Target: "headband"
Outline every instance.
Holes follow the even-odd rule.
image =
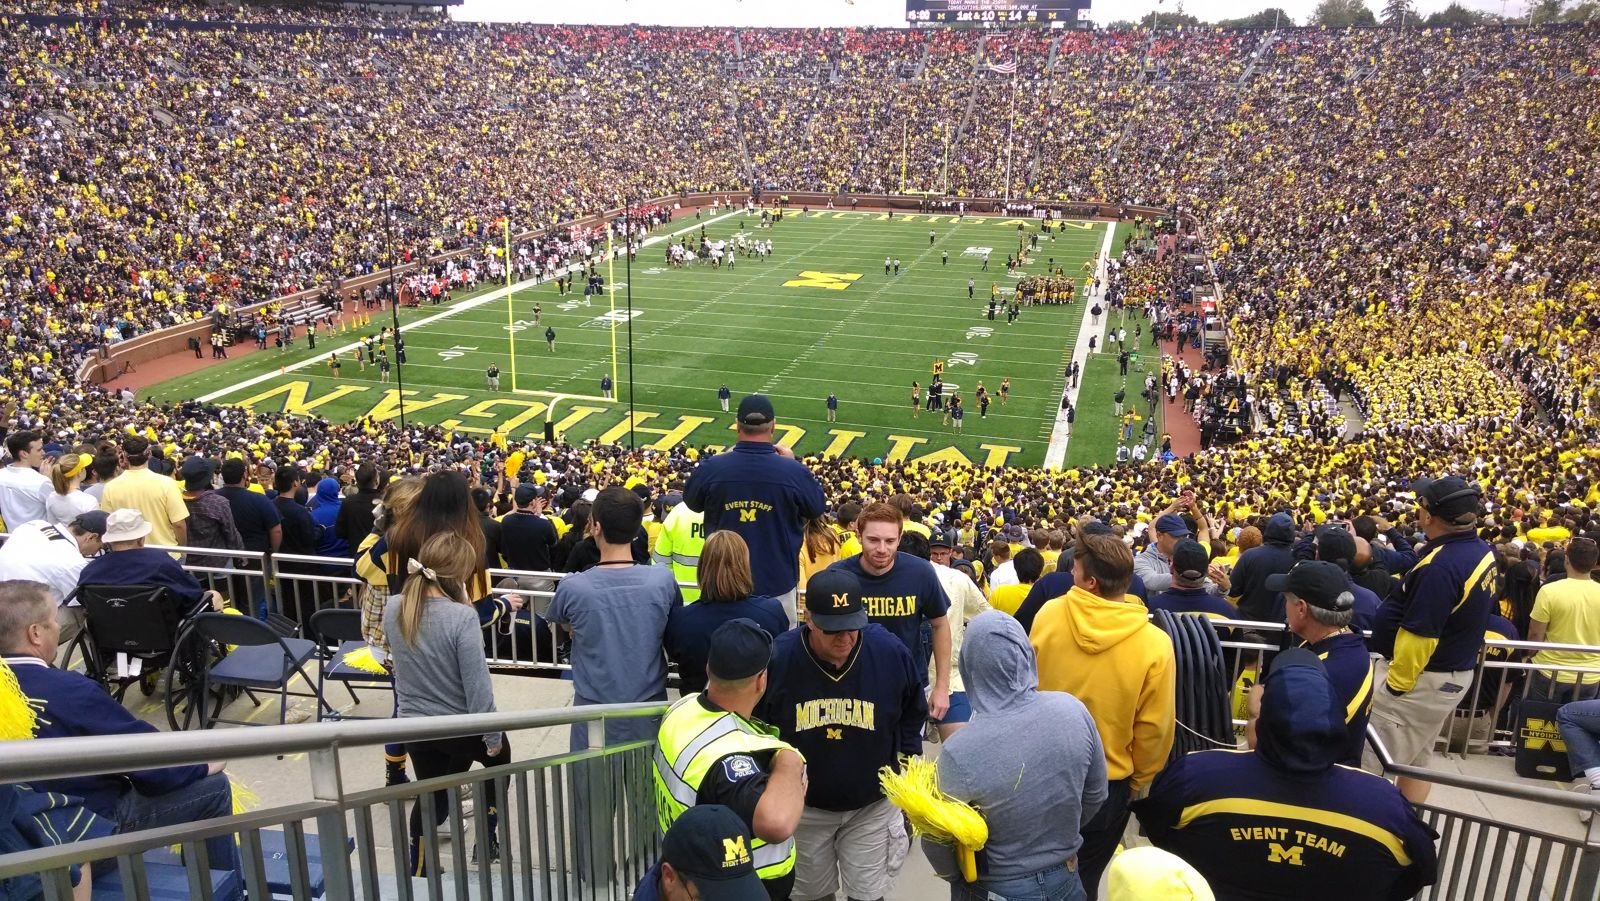
[[[86,454],[79,454],[73,467],[65,473],[65,478],[71,478],[76,476],[83,472],[92,462],[94,458],[90,455]]]
[[[419,560],[413,558],[408,561],[407,565],[408,573],[412,575],[421,574],[429,580],[436,583],[438,582],[438,578],[434,570],[423,565]]]

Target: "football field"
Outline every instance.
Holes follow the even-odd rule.
[[[1083,281],[1128,227],[1106,222],[1072,222],[1041,237],[1024,271],[1040,274],[1053,262],[1081,284],[1076,304],[1025,307],[1016,323],[986,317],[991,285],[1007,296],[1023,273],[1008,276],[1004,259],[1038,229],[1034,220],[817,210],[804,217],[794,211],[770,229],[742,212],[677,220],[653,234],[627,273],[621,259],[606,272],[611,296],[557,295],[555,283],[483,286],[448,305],[401,310],[407,357],[398,381],[381,384],[375,366],[357,367],[352,342],[391,321],[387,311],[359,330],[322,336],[314,354],[299,335],[293,350],[259,352],[154,386],[141,394],[159,401],[191,398],[341,421],[396,418],[403,401],[407,421],[442,423],[468,433],[542,438],[547,418],[566,441],[632,441],[641,446],[726,445],[734,441],[733,414],[720,411],[717,389],[726,383],[734,398],[761,391],[774,401],[782,439],[799,453],[1020,465],[1043,464],[1064,385],[1063,371],[1086,319]],[[1116,390],[1117,365],[1108,354],[1086,362],[1079,419],[1066,446],[1066,464],[1109,463],[1116,450],[1116,425],[1109,415],[1088,415],[1082,404]],[[666,266],[666,239],[675,232],[696,240],[702,227],[711,240],[727,240],[739,233],[774,243],[769,257],[740,256],[734,267]],[[933,411],[912,415],[911,381],[927,387],[936,361],[943,364],[947,395],[959,394],[968,411],[960,433]],[[983,417],[972,395],[981,382],[995,399]],[[501,368],[500,391],[489,391],[484,371],[493,363]],[[613,400],[602,397],[601,377],[615,373]],[[838,396],[837,421],[828,421],[825,398]],[[334,350],[342,363],[337,381],[326,361]],[[900,260],[899,274],[884,274],[884,258]],[[546,326],[557,332],[554,352],[545,345]],[[998,389],[1010,378],[1010,398],[1002,405]],[[540,322],[533,324],[533,303],[543,306]]]

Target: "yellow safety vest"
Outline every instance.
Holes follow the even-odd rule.
[[[697,582],[699,557],[705,541],[704,514],[690,510],[685,503],[678,503],[668,514],[655,541],[653,557],[657,563],[670,564],[676,581],[694,586]],[[700,588],[680,586],[684,603],[693,603],[700,598]]]
[[[663,833],[683,813],[697,802],[699,788],[711,766],[724,757],[733,754],[753,754],[793,747],[765,731],[763,727],[732,712],[708,710],[700,701],[700,693],[684,696],[670,708],[659,729],[653,769],[658,816]],[[753,837],[751,852],[758,875],[763,879],[777,879],[792,872],[797,858],[793,837],[776,845]]]

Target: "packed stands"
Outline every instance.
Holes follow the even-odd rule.
[[[1379,433],[1530,427],[1573,444],[1597,423],[1596,190],[1588,160],[1595,150],[1597,43],[1585,29],[1437,31],[1092,33],[683,29],[464,25],[325,10],[308,17],[251,8],[244,21],[278,28],[248,33],[202,28],[221,14],[204,6],[33,4],[0,31],[7,60],[4,257],[7,381],[39,415],[93,389],[67,385],[64,372],[98,344],[376,269],[384,262],[384,211],[391,208],[403,259],[475,245],[506,215],[532,229],[616,205],[622,198],[750,187],[867,191],[944,189],[952,196],[1003,196],[1173,204],[1194,222],[1224,284],[1234,370],[1258,376],[1270,364],[1353,390]],[[75,410],[81,439],[140,419],[110,398]],[[1129,271],[1137,301],[1174,290],[1160,266]],[[300,439],[297,456],[350,454]],[[344,25],[397,25],[390,34],[354,35]],[[1501,375],[1499,391],[1476,390]]]

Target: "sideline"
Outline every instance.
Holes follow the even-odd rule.
[[[399,326],[401,332],[423,327],[493,302],[516,292],[549,281],[535,278],[516,283],[509,287],[501,287],[471,299],[462,301],[442,312]],[[327,357],[319,354],[284,367],[278,372],[266,372],[199,397],[198,401],[204,403],[214,402],[221,398],[280,377],[286,373],[325,363]],[[695,221],[693,225],[662,235],[650,237],[641,242],[641,249],[743,213],[742,209],[735,210],[707,219]],[[352,342],[340,347],[330,348],[330,352],[345,354],[354,351],[360,342]]]
[[[1098,300],[1093,294],[1084,297],[1082,317],[1071,359],[1080,369],[1079,386],[1065,388],[1065,393],[1073,407],[1077,407],[1081,386],[1087,381],[1088,344],[1091,337],[1103,330],[1104,326],[1091,325],[1091,309]],[[1043,469],[1058,470],[1063,468],[1067,449],[1071,434],[1071,426],[1067,423],[1066,412],[1058,403],[1057,414],[1043,462]],[[1112,252],[1117,222],[1108,222],[1096,266],[1096,273],[1104,287],[1107,283],[1107,263]],[[1110,309],[1103,309],[1103,314],[1109,318]],[[1063,385],[1070,386],[1070,380],[1065,380]]]

